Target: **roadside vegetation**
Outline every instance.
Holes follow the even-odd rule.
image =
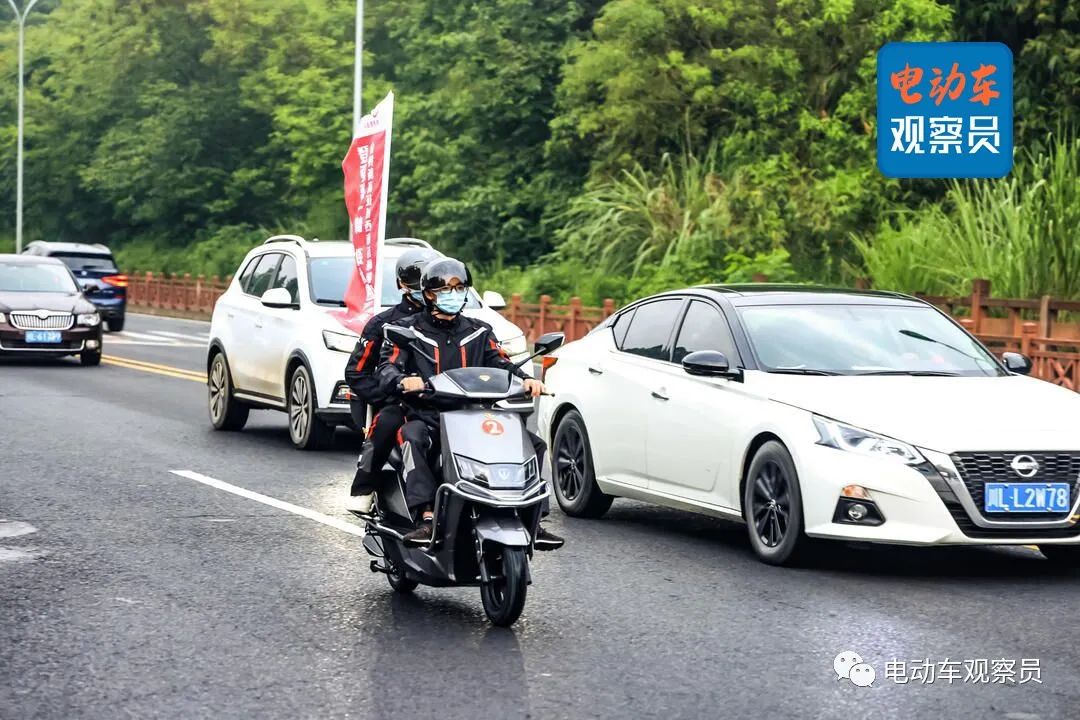
[[[778,281],[849,283],[866,276],[879,288],[962,294],[973,277],[989,277],[998,295],[1080,297],[1080,139],[1080,6],[1068,0],[801,0],[777,4],[732,0],[382,0],[367,4],[365,108],[393,89],[397,95],[388,232],[423,237],[473,263],[485,288],[597,303],[691,283],[748,280],[758,272]],[[27,31],[26,239],[102,241],[114,246],[125,269],[228,275],[249,247],[274,231],[342,239],[346,230],[340,163],[351,124],[353,3],[332,0],[171,0],[147,2],[41,0]],[[885,41],[1003,40],[1015,54],[1017,156],[1013,174],[999,181],[896,181],[882,177],[875,166],[875,56]],[[0,250],[12,247],[15,185],[15,31],[10,22],[0,31],[0,66],[9,68],[0,87],[0,208]]]

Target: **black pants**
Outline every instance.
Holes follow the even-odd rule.
[[[398,405],[386,405],[374,416],[357,463],[357,469],[350,492],[353,496],[366,494],[379,490],[376,486],[380,472],[386,463],[397,439],[398,432],[405,423],[404,410]]]
[[[401,430],[399,438],[402,448],[402,453],[405,472],[406,496],[408,507],[417,514],[425,507],[433,504],[436,490],[441,482],[436,479],[431,467],[430,459],[439,451],[439,429],[420,419],[412,419],[405,423]],[[542,439],[534,433],[526,431],[537,456],[538,468],[543,468],[546,445]],[[546,497],[541,506],[541,515],[546,516],[549,511],[549,504]]]
[[[358,431],[365,427],[367,420],[367,410],[368,404],[354,397],[350,402],[350,414],[355,427]]]

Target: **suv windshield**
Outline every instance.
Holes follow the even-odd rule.
[[[343,305],[346,290],[351,273],[355,272],[352,256],[312,258],[309,263],[310,271],[310,282],[313,302],[326,305]],[[381,303],[383,307],[395,305],[401,300],[401,291],[397,288],[396,271],[396,257],[388,257],[383,259]],[[473,309],[482,307],[474,290],[470,289],[469,296],[465,307]]]
[[[774,372],[797,372],[852,375],[926,374],[933,375],[994,376],[1005,374],[996,362],[973,338],[934,309],[928,307],[871,305],[777,305],[740,307],[738,312],[763,370]]]
[[[75,271],[86,270],[113,273],[117,273],[117,267],[112,257],[108,255],[98,254],[55,253],[50,256],[56,258],[64,262],[68,267]]]
[[[28,263],[10,263],[0,262],[0,292],[32,292],[73,294],[79,291],[68,270],[61,265]]]

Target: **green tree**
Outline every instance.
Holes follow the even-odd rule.
[[[552,178],[545,173],[544,152],[564,46],[581,9],[571,0],[492,0],[482,3],[459,0],[399,0],[382,4],[377,20],[396,49],[376,58],[373,70],[397,91],[392,171],[392,230],[427,238],[442,248],[483,264],[532,261],[551,246],[541,223],[552,202]]]

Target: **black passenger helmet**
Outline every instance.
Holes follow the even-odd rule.
[[[448,257],[440,257],[429,262],[424,266],[421,283],[423,290],[436,290],[446,286],[451,278],[457,277],[466,286],[472,285],[470,272],[464,263],[454,258]]]
[[[420,290],[424,266],[429,262],[443,256],[438,251],[428,248],[411,248],[400,255],[396,264],[396,275],[399,282],[411,290]]]

